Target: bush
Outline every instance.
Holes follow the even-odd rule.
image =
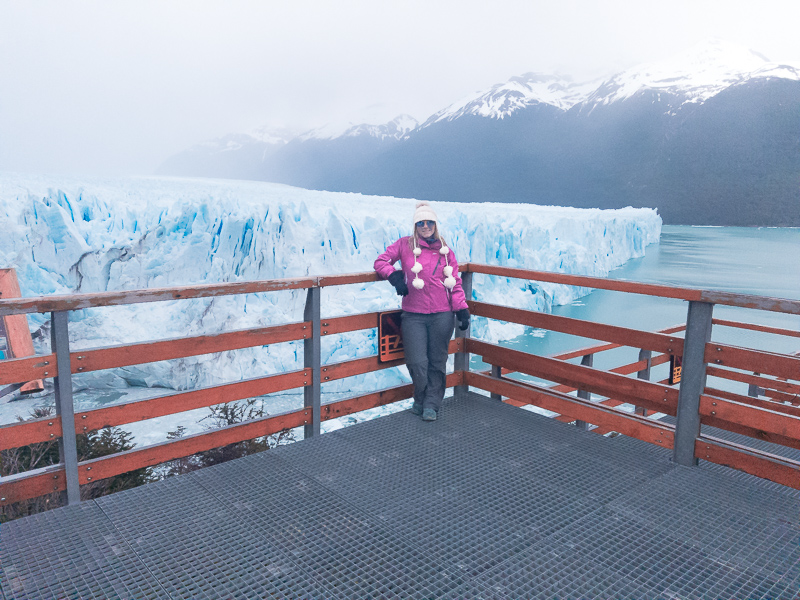
[[[85,500],[97,498],[107,494],[132,488],[159,479],[182,474],[266,450],[273,447],[294,441],[292,430],[285,430],[275,434],[235,443],[171,461],[155,468],[145,468],[89,483],[81,486],[81,498]],[[0,452],[0,476],[7,476],[60,463],[58,441],[54,440]],[[78,458],[80,462],[133,449],[136,445],[131,434],[117,427],[109,427],[76,436]],[[204,418],[206,429],[211,430],[266,416],[262,401],[256,398],[242,401],[218,405],[210,408],[210,414]],[[0,523],[64,505],[66,493],[55,492],[48,495],[0,507]],[[53,416],[53,408],[36,408],[31,413],[31,420]],[[180,426],[166,435],[168,440],[179,439],[185,435],[186,427]]]
[[[292,430],[284,430],[275,434],[238,442],[165,463],[159,470],[159,476],[166,477],[187,473],[201,468],[218,464],[259,452],[281,445],[295,441]],[[204,425],[206,429],[211,430],[244,422],[266,416],[262,401],[258,399],[248,399],[243,401],[223,404],[210,407],[210,414],[202,419],[209,422]],[[185,435],[186,427],[181,426],[167,434],[167,439],[177,439]]]
[[[60,463],[58,440],[5,450],[0,453],[0,475],[7,476]],[[85,461],[132,449],[135,447],[131,434],[116,427],[109,427],[103,429],[76,436],[78,462]],[[141,485],[154,479],[152,469],[144,468],[127,473],[82,485],[81,490],[81,499],[93,499],[107,494]],[[48,495],[20,502],[0,508],[0,522],[22,517],[65,504],[65,492],[55,492]],[[35,408],[30,414],[31,420],[53,416],[53,408]],[[18,421],[23,422],[24,418],[18,416]]]

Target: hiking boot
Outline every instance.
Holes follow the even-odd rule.
[[[415,402],[414,402],[410,410],[413,415],[418,415],[416,416],[422,415],[423,411],[423,409],[422,405]]]
[[[422,413],[422,420],[427,421],[435,421],[437,418],[437,414],[435,410],[431,408],[426,408]]]

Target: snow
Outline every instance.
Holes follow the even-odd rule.
[[[620,73],[603,84],[587,101],[591,104],[598,103],[607,104],[630,97],[645,89],[660,90],[685,97],[683,102],[702,103],[727,88],[754,78],[777,77],[800,81],[800,70],[791,66],[772,63],[764,56],[743,46],[716,39],[708,39],[683,52],[665,60],[639,66]]]
[[[410,233],[415,200],[306,190],[278,184],[242,181],[165,178],[85,179],[0,173],[0,266],[16,268],[24,296],[94,292],[371,271],[375,257],[400,236]],[[460,261],[599,276],[644,253],[646,246],[659,240],[661,220],[653,209],[579,209],[518,204],[476,204],[432,203],[441,221],[443,234]],[[70,343],[73,350],[196,335],[302,321],[305,290],[79,310],[70,313]],[[303,365],[302,343],[295,342],[76,375],[75,391],[95,390],[80,397],[113,400],[122,389],[129,399],[142,396],[149,387],[152,396],[298,369]],[[576,300],[587,291],[564,286],[474,275],[474,296],[488,302],[541,310]],[[387,282],[322,288],[322,318],[399,308],[399,299]],[[376,354],[374,330],[323,337],[323,364]],[[393,369],[324,385],[326,394],[352,395],[408,381],[403,369]],[[490,341],[519,337],[524,327],[475,318],[472,334]],[[48,351],[47,315],[28,315],[38,352]],[[12,420],[17,412],[0,410],[0,422]]]
[[[410,132],[418,127],[419,123],[412,117],[406,114],[402,114],[387,123],[378,125],[368,124],[355,124],[351,122],[333,122],[300,135],[297,139],[301,141],[318,140],[330,140],[338,138],[365,136],[373,137],[382,140],[389,138],[401,140]]]
[[[272,145],[284,145],[297,136],[297,132],[287,127],[263,125],[249,132],[248,135],[257,141]]]
[[[681,103],[702,103],[730,86],[740,84],[754,78],[781,78],[800,81],[800,69],[792,66],[772,63],[762,55],[743,46],[716,39],[708,39],[687,50],[662,61],[637,66],[622,72],[608,79],[579,83],[557,76],[538,73],[529,73],[515,77],[504,83],[494,85],[488,90],[467,96],[429,117],[420,128],[445,120],[449,121],[468,115],[498,119],[502,119],[525,107],[538,103],[550,105],[564,111],[583,103],[588,105],[607,104],[626,99],[645,89],[667,92],[681,97]]]
[[[565,111],[586,99],[597,86],[597,82],[575,83],[565,78],[537,73],[528,73],[521,76],[513,77],[507,82],[495,85],[487,91],[468,96],[431,116],[422,127],[426,127],[440,121],[453,120],[466,115],[472,115],[491,118],[501,119],[524,107],[537,103],[549,104]]]

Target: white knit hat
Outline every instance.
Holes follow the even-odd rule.
[[[434,221],[438,224],[438,219],[435,213],[428,203],[428,202],[423,201],[417,203],[416,209],[414,213],[414,217],[413,222],[415,224],[420,221],[425,220],[430,220]]]

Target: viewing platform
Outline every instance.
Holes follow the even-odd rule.
[[[446,402],[439,420],[429,424],[405,411],[241,459],[3,525],[0,555],[5,599],[62,598],[321,598],[446,598],[450,599],[587,598],[797,598],[800,587],[800,492],[719,466],[684,467],[673,464],[670,451],[625,436],[605,437],[475,394]]]
[[[795,355],[740,347],[715,341],[716,328],[748,329],[790,338],[800,337],[796,331],[713,318],[715,304],[800,315],[800,301],[642,284],[471,264],[462,266],[466,294],[471,298],[472,273],[643,294],[688,301],[687,324],[656,333],[470,301],[472,314],[599,340],[603,344],[555,356],[539,356],[461,335],[450,342],[455,364],[447,383],[453,390],[438,420],[429,424],[405,410],[321,435],[320,422],[411,397],[410,384],[323,404],[319,395],[326,382],[403,364],[369,357],[322,365],[320,337],[377,327],[377,313],[322,317],[321,287],[374,281],[374,273],[33,299],[0,300],[0,315],[52,311],[51,353],[0,362],[0,385],[53,377],[58,415],[0,426],[0,451],[59,440],[59,463],[0,478],[0,505],[10,506],[47,495],[65,506],[0,524],[0,588],[4,600],[63,599],[393,598],[402,599],[799,599],[800,584],[800,358]],[[70,351],[67,312],[84,308],[289,289],[307,291],[303,322],[175,340]],[[292,340],[303,345],[305,366],[300,370],[75,413],[70,374]],[[297,388],[304,392],[305,408],[89,460],[78,460],[75,438],[84,432]],[[303,441],[94,499],[80,499],[91,482],[293,427],[305,427]],[[595,354],[627,345],[640,359],[606,371],[592,365]],[[681,382],[650,381],[651,371],[673,356],[682,357]],[[744,386],[741,392],[713,388],[710,377]],[[529,405],[549,412],[553,418],[523,408]]]

